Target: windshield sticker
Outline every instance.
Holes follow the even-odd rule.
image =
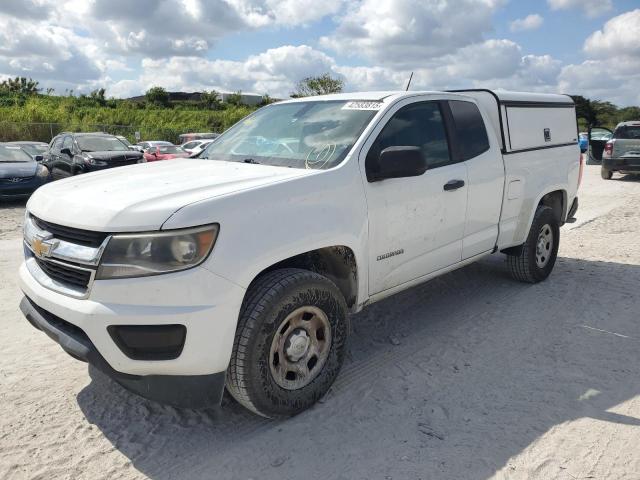
[[[363,110],[376,111],[380,110],[382,106],[382,102],[374,101],[352,101],[345,104],[342,108],[344,110]]]
[[[21,147],[9,146],[4,147],[10,150],[21,150]]]

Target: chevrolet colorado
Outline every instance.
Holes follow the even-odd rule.
[[[265,417],[288,417],[309,407],[327,392],[343,364],[351,314],[371,303],[499,251],[508,255],[508,264],[515,279],[534,283],[546,279],[555,265],[561,226],[575,214],[582,167],[574,105],[569,96],[471,90],[453,92],[382,92],[341,94],[289,100],[261,108],[228,130],[195,159],[135,165],[70,178],[41,187],[27,203],[24,231],[25,260],[19,273],[24,298],[20,306],[26,318],[76,358],[87,361],[129,389],[151,399],[182,407],[204,407],[218,404],[225,388],[244,406]]]

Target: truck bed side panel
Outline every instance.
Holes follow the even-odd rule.
[[[508,153],[504,155],[506,179],[498,245],[500,249],[522,244],[526,238],[537,206],[543,196],[554,191],[562,191],[564,196],[564,205],[563,222],[566,217],[567,211],[577,193],[580,162],[580,151],[577,143],[566,146],[520,152]]]

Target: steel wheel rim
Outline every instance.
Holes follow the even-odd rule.
[[[540,268],[544,268],[548,263],[553,250],[554,242],[553,230],[549,224],[545,224],[540,230],[536,244],[536,265]]]
[[[279,386],[287,390],[296,390],[302,388],[310,383],[318,376],[327,360],[331,346],[331,327],[328,317],[321,309],[314,306],[304,306],[293,311],[281,322],[273,338],[269,354],[269,366],[272,377]]]

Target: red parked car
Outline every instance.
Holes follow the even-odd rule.
[[[190,154],[179,146],[171,145],[161,145],[157,146],[154,146],[148,149],[144,153],[144,157],[146,160],[148,162],[178,158],[187,158]]]

